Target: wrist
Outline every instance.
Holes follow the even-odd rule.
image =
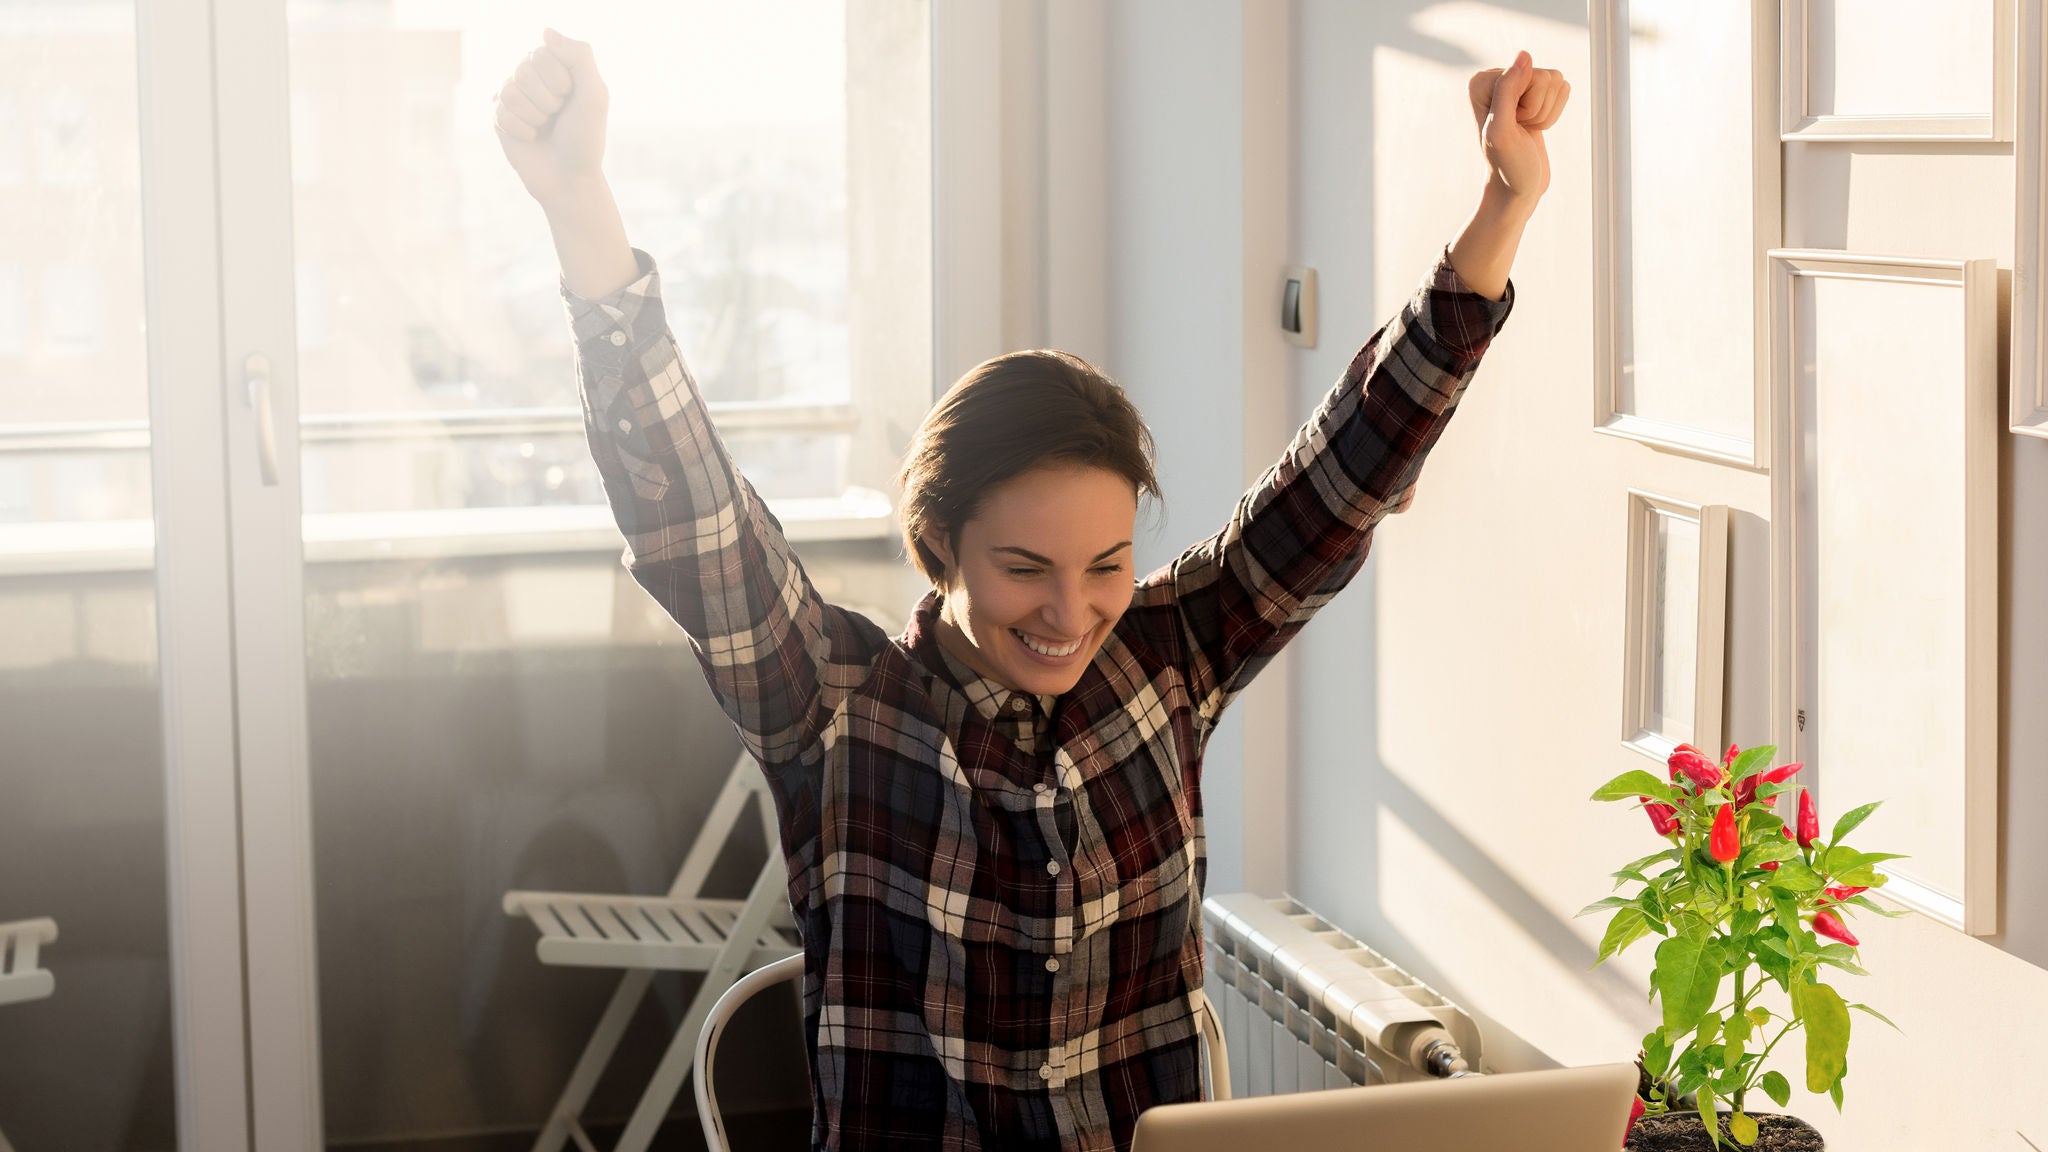
[[[1486,181],[1479,204],[1478,214],[1510,225],[1525,225],[1533,215],[1541,198],[1541,192],[1518,192],[1507,185],[1497,173],[1491,173]]]
[[[551,226],[573,225],[594,218],[602,218],[604,210],[615,203],[607,182],[601,172],[571,177],[545,197],[537,197],[544,214]]]

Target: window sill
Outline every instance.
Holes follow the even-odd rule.
[[[304,518],[303,536],[307,564],[407,559],[616,553],[624,546],[609,509],[602,506],[546,506],[313,515]],[[150,520],[0,525],[0,577],[150,571],[154,565],[154,525]],[[869,489],[851,488],[836,498],[788,498],[769,503],[792,543],[889,540],[898,532],[893,509],[886,495]]]

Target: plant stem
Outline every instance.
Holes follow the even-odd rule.
[[[1758,1056],[1751,1077],[1746,1077],[1744,1083],[1738,1091],[1737,1100],[1756,1082],[1760,1082],[1764,1069],[1765,1062],[1780,1040],[1803,1022],[1789,1019],[1779,1033]]]
[[[1746,965],[1734,972],[1735,1002],[1732,1014],[1745,1012],[1747,1008],[1747,997],[1745,993],[1744,980]],[[1735,1112],[1744,1112],[1744,1101],[1748,1086],[1746,1076],[1744,1083],[1738,1086],[1733,1098]]]

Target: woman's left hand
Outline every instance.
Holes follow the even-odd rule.
[[[1550,171],[1542,133],[1557,121],[1568,99],[1570,87],[1559,70],[1534,68],[1528,52],[1521,52],[1507,69],[1488,69],[1473,75],[1467,88],[1489,170],[1489,192],[1506,195],[1509,200],[1532,206],[1548,187]]]

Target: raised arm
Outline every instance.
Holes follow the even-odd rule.
[[[1479,208],[1450,247],[1450,262],[1466,285],[1489,300],[1501,300],[1507,286],[1509,271],[1525,226],[1549,183],[1549,167],[1542,133],[1556,122],[1568,99],[1569,85],[1557,70],[1535,69],[1528,54],[1522,51],[1508,69],[1488,69],[1472,76],[1467,91],[1479,130],[1488,173]]]
[[[519,64],[498,95],[495,122],[507,159],[547,215],[563,274],[563,289],[576,342],[577,372],[590,447],[627,548],[626,564],[636,579],[684,628],[716,696],[753,754],[770,767],[798,759],[820,734],[833,709],[861,679],[883,635],[869,620],[826,604],[812,586],[773,516],[730,460],[665,319],[653,260],[631,248],[601,169],[608,97],[589,46],[549,31],[543,44]]]
[[[1133,608],[1177,632],[1199,713],[1210,723],[1310,617],[1358,573],[1379,521],[1409,505],[1422,464],[1448,424],[1490,341],[1513,305],[1508,273],[1524,227],[1549,181],[1541,134],[1560,114],[1569,88],[1557,72],[1535,69],[1524,53],[1511,66],[1474,75],[1469,89],[1489,172],[1477,212],[1396,316],[1370,338],[1275,465],[1244,495],[1224,528],[1142,582]]]

